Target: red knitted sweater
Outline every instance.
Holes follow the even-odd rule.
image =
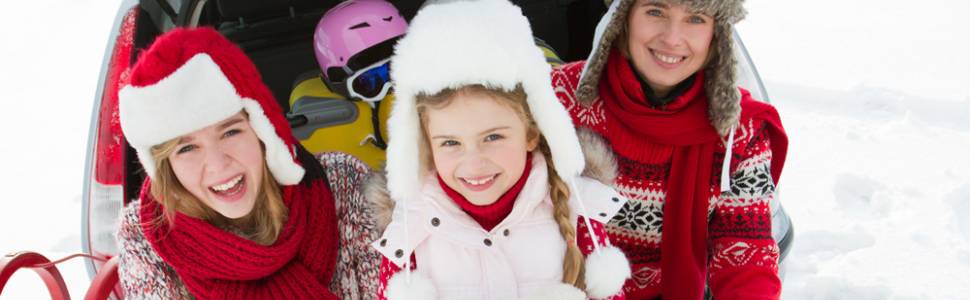
[[[707,278],[715,299],[779,299],[781,285],[777,273],[779,250],[771,235],[771,215],[769,203],[774,196],[775,183],[772,174],[780,174],[787,143],[782,131],[781,138],[776,137],[773,125],[762,119],[742,114],[740,125],[736,128],[731,161],[731,192],[722,194],[719,189],[720,173],[726,150],[723,142],[716,142],[711,170],[707,241]],[[580,104],[574,96],[585,61],[562,65],[552,71],[552,79],[557,95],[572,117],[575,126],[591,128],[610,142],[616,156],[619,174],[615,182],[617,189],[630,200],[626,205],[607,225],[607,232],[612,243],[622,249],[630,261],[633,277],[624,285],[624,291],[630,299],[651,299],[661,296],[661,228],[664,223],[664,206],[670,183],[670,172],[675,146],[657,143],[630,135],[629,131],[609,130],[608,113],[604,107],[603,99],[597,99],[588,105]],[[749,94],[742,90],[744,98],[751,102]],[[604,75],[600,84],[610,84]],[[773,166],[773,150],[777,152],[774,161],[779,166]]]

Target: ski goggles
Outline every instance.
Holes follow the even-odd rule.
[[[390,81],[390,57],[379,61],[358,71],[353,73],[345,82],[347,91],[350,96],[368,102],[374,102],[382,100],[387,94],[392,85]]]

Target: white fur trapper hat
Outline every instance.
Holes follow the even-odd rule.
[[[519,85],[525,91],[529,108],[550,149],[556,173],[573,189],[577,186],[572,180],[582,173],[586,165],[584,155],[570,116],[556,96],[551,83],[551,69],[542,52],[535,44],[529,22],[523,15],[520,8],[504,0],[474,0],[470,1],[443,1],[425,6],[411,21],[408,33],[397,44],[391,62],[391,74],[396,97],[388,123],[389,137],[386,167],[388,193],[397,203],[395,210],[406,210],[407,203],[419,196],[423,171],[419,151],[422,130],[416,106],[416,95],[432,95],[448,89],[477,84],[512,92]],[[567,283],[551,289],[537,299],[568,299],[605,298],[619,292],[630,273],[629,264],[624,254],[615,247],[596,245],[597,249],[586,258],[586,291],[579,291]],[[405,261],[404,271],[394,275],[388,283],[387,294],[389,299],[434,299],[436,294],[433,284],[419,273],[410,273],[410,268]],[[587,217],[587,228],[592,228]],[[581,204],[579,209],[585,211]]]
[[[481,0],[477,1],[458,1],[428,5],[419,12],[412,21],[408,33],[397,44],[391,62],[391,74],[396,97],[388,123],[390,139],[387,152],[387,165],[388,189],[393,199],[408,199],[416,195],[420,186],[421,170],[419,159],[420,124],[414,98],[419,94],[433,95],[445,89],[477,84],[510,91],[521,85],[527,95],[528,104],[538,126],[550,147],[557,173],[564,178],[580,175],[585,165],[583,154],[569,115],[557,98],[551,86],[551,68],[540,49],[536,47],[528,21],[517,7],[505,0]]]

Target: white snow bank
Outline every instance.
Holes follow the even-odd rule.
[[[779,189],[786,211],[791,215],[796,231],[794,248],[786,263],[788,268],[783,293],[783,299],[966,299],[970,292],[966,278],[970,271],[970,172],[970,156],[966,155],[970,140],[969,115],[964,104],[914,97],[886,89],[858,87],[847,90],[824,90],[769,82],[769,93],[780,112],[791,141],[787,163]]]
[[[970,243],[970,182],[954,190],[947,195],[947,204],[952,205],[952,214],[951,218],[957,227],[957,229],[962,235],[964,242]],[[970,255],[963,258],[966,259],[970,259]],[[970,252],[966,252],[963,254],[970,254]],[[964,262],[970,264],[969,260]]]

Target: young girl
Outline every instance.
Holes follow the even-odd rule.
[[[391,222],[373,245],[382,255],[380,299],[560,299],[623,298],[620,289],[630,272],[625,257],[606,240],[602,225],[627,201],[604,183],[580,176],[587,162],[566,111],[558,103],[548,81],[550,68],[534,43],[528,23],[518,8],[504,0],[482,0],[428,5],[412,21],[408,34],[397,45],[391,68],[397,96],[389,123],[390,136],[386,184],[379,178],[370,182],[371,193]],[[606,175],[611,161],[599,159],[600,166],[586,167],[587,171]]]
[[[159,37],[150,49],[142,54],[130,74],[130,84],[119,92],[120,126],[147,174],[140,198],[125,207],[118,236],[120,248],[120,281],[128,299],[316,299],[355,298],[376,293],[377,269],[380,257],[361,241],[376,238],[376,233],[363,223],[366,212],[359,209],[363,198],[355,187],[368,168],[348,155],[327,154],[315,159],[296,142],[279,107],[254,66],[239,48],[211,29],[176,29]]]
[[[623,288],[627,296],[638,299],[703,299],[707,284],[714,299],[779,299],[781,287],[778,271],[779,248],[772,236],[770,204],[786,158],[787,140],[777,112],[771,105],[753,99],[747,91],[738,88],[732,26],[746,15],[741,0],[615,0],[597,28],[593,51],[587,61],[564,65],[553,72],[552,81],[560,99],[578,126],[591,128],[608,140],[617,158],[620,172],[615,183],[631,201],[607,225],[611,240],[628,255],[634,275]]]

